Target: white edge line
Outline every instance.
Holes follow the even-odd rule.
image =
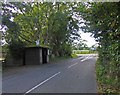
[[[25,94],[29,93],[35,89],[48,81],[54,77],[61,73],[62,72],[59,72],[55,74],[50,77],[37,85],[32,88],[26,92],[25,93],[24,95],[27,95]]]
[[[69,66],[68,68],[71,68],[73,66],[79,64],[77,63],[74,64]]]

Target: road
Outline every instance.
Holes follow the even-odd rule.
[[[95,63],[97,58],[92,55],[88,55],[86,56],[82,56],[75,59],[70,59],[62,61],[55,63],[46,64],[40,65],[30,66],[26,66],[16,69],[14,69],[10,71],[3,72],[3,85],[2,89],[3,93],[24,93],[24,95],[28,93],[97,93],[97,87],[95,69]]]

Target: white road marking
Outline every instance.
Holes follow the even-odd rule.
[[[80,57],[77,59],[81,59],[85,57]]]
[[[90,59],[94,57],[91,56],[87,59]]]
[[[73,66],[79,64],[77,63],[71,65],[67,68],[71,68]]]
[[[82,62],[86,60],[87,59],[83,59],[83,60],[80,61]]]
[[[93,58],[89,56],[87,57],[80,61],[82,62],[86,60]]]
[[[56,76],[62,72],[59,72],[55,74],[50,77],[37,85],[32,88],[26,92],[25,93],[24,95],[27,95],[25,94],[29,93],[40,86],[48,81]]]
[[[84,61],[87,60],[87,57],[83,59],[80,61],[82,62]]]

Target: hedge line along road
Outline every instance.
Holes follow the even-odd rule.
[[[56,63],[50,63],[48,64],[27,66],[17,67],[12,69],[6,70],[3,72],[2,89],[3,93],[23,93],[24,95],[28,93],[97,93],[97,87],[95,69],[95,65],[97,57],[94,55],[86,55],[82,56],[82,54],[80,57],[73,59],[69,59],[60,61]]]

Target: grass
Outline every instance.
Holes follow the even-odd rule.
[[[97,53],[97,51],[85,50],[73,50],[73,53],[76,54],[90,54]]]
[[[78,57],[77,54],[71,54],[72,59],[73,58],[77,58]]]
[[[50,56],[50,62],[57,62],[63,60],[65,60],[71,58],[70,56],[66,56],[62,57],[57,57],[51,58]]]

